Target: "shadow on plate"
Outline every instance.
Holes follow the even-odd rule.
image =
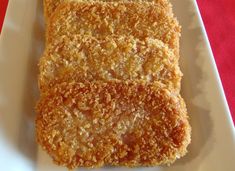
[[[201,30],[200,25],[197,19],[197,15],[194,11],[194,7],[192,1],[182,1],[181,6],[177,5],[177,0],[173,0],[174,7],[174,11],[182,26],[181,51],[181,68],[184,74],[184,78],[182,82],[182,95],[186,101],[188,112],[190,119],[190,123],[192,127],[192,141],[188,148],[188,152],[186,156],[179,160],[169,167],[162,167],[167,171],[173,170],[176,171],[197,170],[200,168],[199,161],[202,161],[210,152],[213,148],[213,137],[211,136],[213,131],[213,126],[211,118],[210,107],[210,103],[209,99],[204,92],[203,88],[207,79],[211,76],[207,74],[207,72],[203,71],[203,66],[206,61],[204,57],[206,56],[203,47],[206,46],[202,39],[201,34]],[[187,167],[188,162],[191,168]],[[185,10],[190,10],[184,13]],[[188,15],[189,12],[192,15]]]
[[[10,12],[9,14],[11,19],[7,24],[5,31],[7,33],[8,37],[4,43],[4,47],[10,49],[4,53],[3,52],[4,56],[9,58],[8,63],[14,64],[11,69],[15,75],[8,73],[5,77],[13,77],[6,85],[10,86],[9,88],[12,92],[10,97],[12,101],[7,102],[14,104],[20,93],[15,94],[13,93],[19,91],[19,89],[15,91],[14,89],[18,88],[16,83],[11,80],[22,80],[14,77],[16,77],[19,75],[16,71],[25,71],[24,64],[27,68],[24,77],[23,90],[21,98],[22,103],[20,107],[21,111],[15,111],[14,113],[7,116],[4,121],[6,124],[2,127],[7,141],[13,150],[21,155],[34,166],[36,164],[37,150],[35,135],[35,128],[34,124],[35,116],[35,110],[34,110],[37,98],[38,98],[37,77],[38,74],[37,65],[39,57],[42,55],[42,51],[44,44],[44,26],[42,10],[42,0],[38,0],[35,3],[36,7],[34,22],[32,25],[34,31],[30,32],[26,32],[24,24],[27,24],[27,30],[30,24],[27,16],[18,13],[25,13],[21,9],[27,10],[31,8],[30,10],[35,10],[33,7],[27,6],[22,7],[21,2],[8,3],[14,6],[19,5],[19,10],[16,10],[15,13]],[[20,61],[22,58],[22,63],[17,63],[18,58]],[[29,43],[30,50],[27,49],[28,43]],[[22,44],[22,42],[26,42],[26,45]],[[23,3],[24,5],[27,3]],[[24,18],[21,16],[25,16]],[[20,73],[20,77],[22,77]],[[17,66],[22,65],[19,67]]]
[[[21,120],[21,123],[19,133],[20,134],[19,139],[19,147],[20,151],[24,153],[28,158],[36,162],[37,150],[35,131],[35,106],[39,95],[38,90],[37,80],[38,72],[38,68],[37,64],[39,59],[42,54],[44,46],[44,25],[43,18],[42,1],[38,0],[37,3],[38,3],[36,11],[36,17],[33,26],[33,34],[31,37],[33,38],[32,43],[31,45],[32,49],[31,53],[29,54],[27,67],[26,78],[24,89],[23,94],[24,92],[23,99],[23,105],[22,103],[23,108]]]

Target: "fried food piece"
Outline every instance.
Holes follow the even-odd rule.
[[[90,80],[88,81],[97,80],[101,80],[105,81],[112,80],[142,80],[148,82],[153,82],[158,81],[166,85],[175,92],[179,92],[181,83],[182,74],[179,68],[177,60],[172,50],[167,47],[164,43],[159,40],[147,38],[143,41],[141,41],[131,36],[106,37],[102,40],[98,40],[93,37],[76,35],[71,38],[66,37],[48,46],[39,64],[40,69],[39,84],[41,89],[53,85],[53,81],[64,79],[65,76],[69,76],[67,82],[72,80],[81,81]]]
[[[185,104],[182,98],[178,95],[173,94],[160,84],[146,84],[138,82],[117,82],[119,81],[101,82],[97,81],[80,83],[74,81],[69,83],[62,81],[41,94],[40,100],[37,106],[38,113],[36,123],[37,138],[38,142],[49,154],[57,164],[65,166],[69,168],[84,167],[100,167],[106,165],[126,166],[130,167],[141,166],[153,166],[163,164],[171,164],[178,158],[184,156],[187,151],[187,147],[190,142],[190,135],[191,129],[188,122],[188,118]]]
[[[44,11],[46,19],[48,19],[59,5],[63,2],[74,1],[80,1],[78,0],[43,0],[44,4]],[[172,12],[172,6],[169,1],[170,0],[142,0],[145,1],[151,1],[149,2],[153,1],[158,4],[162,6],[163,9],[164,7],[167,11]],[[141,2],[141,0],[96,0],[99,1],[109,2],[128,1],[134,1]],[[79,0],[82,1],[97,1],[95,0]]]
[[[147,2],[99,2],[69,2],[61,4],[52,15],[48,24],[46,36],[48,44],[62,37],[72,37],[75,35],[87,35],[95,37],[98,39],[103,39],[108,36],[133,36],[143,41],[146,37],[151,37],[154,39],[158,39],[162,41],[172,49],[175,51],[176,57],[178,57],[180,31],[180,27],[176,19],[159,5],[155,3]]]

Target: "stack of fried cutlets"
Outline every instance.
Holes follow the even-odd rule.
[[[49,154],[57,164],[70,168],[83,167],[99,167],[107,165],[135,167],[136,166],[153,166],[163,164],[170,164],[186,154],[190,138],[191,129],[188,120],[187,111],[184,101],[179,94],[182,74],[179,67],[179,49],[180,27],[172,11],[171,4],[166,0],[131,1],[125,0],[90,1],[66,0],[44,0],[44,8],[46,20],[46,47],[39,64],[40,72],[39,77],[40,99],[37,105],[38,113],[36,123],[37,138],[39,143]]]

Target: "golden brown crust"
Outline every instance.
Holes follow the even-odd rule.
[[[53,13],[56,9],[62,2],[75,1],[80,1],[78,0],[43,0],[44,4],[44,8],[45,18],[48,19]],[[172,7],[168,0],[143,0],[144,1],[151,1],[149,2],[153,1],[158,4],[162,6],[162,8],[166,9],[166,11],[172,12]],[[79,0],[82,1],[100,1],[109,2],[128,1],[134,1],[141,2],[142,0]]]
[[[36,123],[37,136],[39,144],[51,155],[57,164],[67,166],[68,168],[83,167],[99,167],[106,164],[113,165],[122,165],[131,167],[138,166],[150,166],[162,164],[169,164],[173,162],[178,158],[186,154],[186,148],[190,142],[190,135],[191,129],[188,122],[187,113],[184,102],[181,97],[173,94],[159,84],[146,84],[138,82],[126,83],[128,82],[103,82],[95,81],[82,83],[74,82],[62,82],[42,93],[37,108],[38,113]]]
[[[44,10],[44,15],[46,19],[46,21],[55,10],[60,3],[65,1],[67,0],[43,0]]]
[[[171,5],[168,0],[100,0],[96,1],[88,0],[44,0],[44,8],[46,19],[48,18],[46,36],[46,48],[39,64],[40,70],[39,81],[41,96],[36,108],[38,114],[36,120],[36,130],[38,143],[45,149],[57,164],[70,168],[83,167],[100,167],[106,165],[135,167],[140,166],[154,166],[162,164],[170,164],[186,154],[188,145],[190,141],[191,128],[189,124],[185,103],[179,94],[181,77],[181,72],[178,65],[180,28],[178,21],[174,18]]]
[[[43,57],[41,58],[39,66],[40,68],[39,84],[41,89],[48,86],[58,79],[64,79],[64,77],[68,78],[67,82],[74,80],[80,81],[89,80],[89,81],[96,80],[101,80],[105,81],[110,80],[142,80],[148,82],[153,82],[158,81],[166,85],[175,92],[179,92],[180,88],[180,83],[182,75],[178,65],[178,59],[176,59],[173,51],[160,41],[150,38],[146,38],[145,40],[141,41],[131,36],[123,37],[124,36],[112,37],[106,37],[102,40],[97,40],[95,37],[75,35],[72,38],[64,37],[58,40],[52,44],[48,45]]]
[[[141,40],[151,36],[154,39],[158,39],[162,41],[175,51],[177,58],[178,55],[180,31],[180,27],[177,20],[160,6],[158,4],[149,2],[110,2],[107,3],[103,2],[69,2],[65,3],[62,3],[56,10],[51,17],[48,26],[46,35],[48,44],[59,38],[64,36],[71,37],[77,34],[84,35],[89,35],[102,39],[107,36],[112,36],[116,35],[121,36],[133,36]]]

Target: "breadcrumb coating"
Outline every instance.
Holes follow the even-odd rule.
[[[91,81],[94,80],[101,80],[105,81],[112,80],[142,80],[148,82],[153,82],[158,81],[168,86],[171,90],[179,93],[182,74],[178,65],[178,59],[176,59],[172,50],[167,47],[164,43],[158,40],[150,38],[146,38],[145,40],[141,41],[131,36],[106,37],[102,40],[97,40],[95,37],[75,35],[71,38],[67,37],[63,37],[63,39],[59,39],[52,44],[48,45],[43,57],[41,58],[39,66],[40,68],[39,84],[41,89],[48,86],[57,80],[62,79],[66,76],[68,82],[72,80],[82,81],[87,80]]]
[[[178,58],[180,30],[179,24],[172,14],[170,14],[159,5],[152,2],[104,2],[82,2],[65,2],[59,5],[51,17],[48,24],[46,36],[48,44],[64,36],[71,37],[75,35],[88,35],[102,39],[108,36],[133,36],[141,40],[145,39],[146,37],[150,37],[154,39],[158,39],[162,41],[172,49],[174,50],[177,58]]]
[[[191,129],[189,125],[185,104],[182,98],[178,95],[173,94],[160,84],[148,84],[140,82],[124,82],[114,81],[104,82],[96,81],[83,83],[62,81],[42,93],[37,108],[38,113],[36,121],[36,127],[38,143],[47,151],[57,164],[65,166],[69,168],[84,167],[100,167],[104,165],[112,165],[133,167],[138,166],[153,166],[161,164],[169,164],[173,162],[178,158],[183,156],[187,152],[186,148],[190,142],[190,135]]]
[[[58,165],[66,166],[71,169],[79,167],[88,167],[92,168],[101,167],[105,165],[135,167],[142,166],[153,166],[172,163],[177,159],[185,155],[187,151],[187,147],[191,140],[191,129],[185,103],[179,94],[182,74],[179,67],[179,41],[181,28],[172,11],[172,4],[167,0],[43,0],[46,20],[46,48],[39,64],[39,76],[40,98],[37,104],[36,131],[38,143],[43,147]]]
[[[44,4],[44,11],[46,19],[48,19],[59,5],[63,2],[74,1],[80,1],[78,0],[43,0]],[[168,0],[141,0],[143,1],[139,0],[79,0],[82,1],[99,1],[110,2],[127,1],[133,1],[138,2],[147,1],[154,2],[162,6],[162,8],[166,9],[167,11],[172,12],[172,6],[169,2]]]

